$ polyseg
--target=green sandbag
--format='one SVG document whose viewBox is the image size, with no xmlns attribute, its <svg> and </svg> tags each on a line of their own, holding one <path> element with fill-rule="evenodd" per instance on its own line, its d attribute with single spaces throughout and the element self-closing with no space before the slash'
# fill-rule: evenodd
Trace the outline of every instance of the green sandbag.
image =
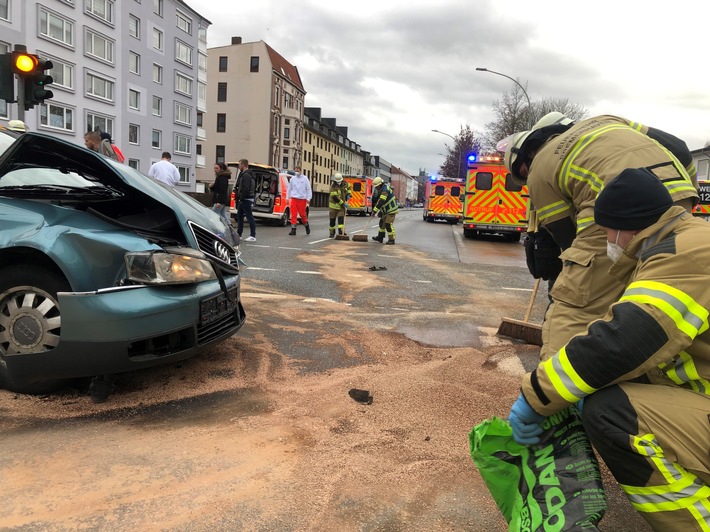
<svg viewBox="0 0 710 532">
<path fill-rule="evenodd" d="M 607 506 L 598 464 L 576 408 L 571 407 L 544 420 L 540 444 L 528 447 L 516 443 L 512 437 L 512 429 L 507 421 L 495 417 L 485 420 L 473 428 L 469 435 L 471 455 L 491 494 L 509 525 L 509 531 L 546 531 L 597 530 L 596 526 L 603 516 Z"/>
</svg>

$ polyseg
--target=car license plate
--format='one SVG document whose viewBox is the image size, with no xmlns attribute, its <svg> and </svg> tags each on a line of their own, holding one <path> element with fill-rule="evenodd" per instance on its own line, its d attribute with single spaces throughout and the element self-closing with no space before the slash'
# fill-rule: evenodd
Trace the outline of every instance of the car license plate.
<svg viewBox="0 0 710 532">
<path fill-rule="evenodd" d="M 238 306 L 238 289 L 234 287 L 228 290 L 228 295 L 221 293 L 201 301 L 200 308 L 200 324 L 203 325 L 213 322 L 233 312 Z"/>
</svg>

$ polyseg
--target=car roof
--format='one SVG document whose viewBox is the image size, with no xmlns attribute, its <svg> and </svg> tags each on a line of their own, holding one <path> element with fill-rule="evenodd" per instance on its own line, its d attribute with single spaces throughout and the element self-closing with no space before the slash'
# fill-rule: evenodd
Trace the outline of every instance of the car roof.
<svg viewBox="0 0 710 532">
<path fill-rule="evenodd" d="M 251 169 L 256 169 L 275 173 L 279 173 L 278 169 L 270 165 L 266 165 L 257 163 L 249 163 L 248 167 Z M 239 162 L 228 162 L 226 166 L 238 167 Z"/>
</svg>

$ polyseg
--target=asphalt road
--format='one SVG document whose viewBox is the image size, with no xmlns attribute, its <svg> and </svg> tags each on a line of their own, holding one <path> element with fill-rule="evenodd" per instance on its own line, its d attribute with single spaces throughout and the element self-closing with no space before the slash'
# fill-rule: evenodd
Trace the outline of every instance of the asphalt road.
<svg viewBox="0 0 710 532">
<path fill-rule="evenodd" d="M 182 364 L 118 376 L 115 391 L 106 403 L 92 404 L 85 382 L 74 383 L 55 395 L 36 397 L 0 392 L 0 468 L 3 480 L 2 530 L 506 530 L 506 526 L 468 455 L 468 430 L 486 417 L 505 416 L 517 393 L 521 375 L 536 364 L 540 348 L 495 336 L 502 316 L 522 319 L 534 285 L 525 267 L 523 246 L 499 238 L 463 239 L 461 226 L 423 222 L 420 209 L 401 211 L 396 220 L 397 244 L 389 247 L 375 242 L 335 241 L 327 237 L 327 210 L 312 210 L 311 234 L 258 223 L 256 243 L 243 243 L 242 297 L 248 321 L 235 337 Z M 606 473 L 609 508 L 600 529 L 617 531 L 648 530 Z M 375 401 L 370 404 L 356 403 L 347 393 L 352 388 L 368 389 Z M 349 215 L 345 231 L 359 235 L 369 220 Z M 540 323 L 546 304 L 544 289 L 536 299 L 531 320 Z"/>
</svg>

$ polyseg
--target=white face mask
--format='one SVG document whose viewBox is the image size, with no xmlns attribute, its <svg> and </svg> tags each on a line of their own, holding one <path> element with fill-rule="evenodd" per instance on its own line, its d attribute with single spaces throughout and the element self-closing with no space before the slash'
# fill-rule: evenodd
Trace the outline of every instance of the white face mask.
<svg viewBox="0 0 710 532">
<path fill-rule="evenodd" d="M 617 234 L 615 242 L 611 242 L 607 241 L 607 255 L 612 262 L 616 263 L 623 254 L 623 249 L 618 243 L 619 236 L 620 234 L 620 230 L 617 230 Z"/>
</svg>

